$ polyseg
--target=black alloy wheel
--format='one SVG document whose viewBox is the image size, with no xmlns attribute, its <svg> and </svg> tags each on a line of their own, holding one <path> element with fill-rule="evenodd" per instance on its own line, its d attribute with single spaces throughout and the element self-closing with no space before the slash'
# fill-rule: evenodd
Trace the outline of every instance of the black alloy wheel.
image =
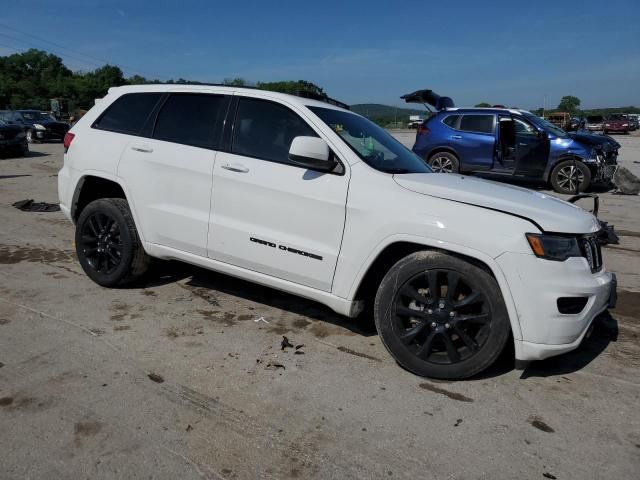
<svg viewBox="0 0 640 480">
<path fill-rule="evenodd" d="M 462 379 L 475 375 L 493 364 L 503 350 L 509 338 L 510 324 L 506 306 L 499 285 L 489 270 L 467 260 L 444 252 L 426 250 L 415 252 L 398 261 L 386 274 L 379 286 L 374 305 L 374 316 L 377 329 L 383 344 L 399 364 L 417 375 L 443 379 Z"/>
<path fill-rule="evenodd" d="M 97 284 L 107 287 L 114 287 L 128 282 L 143 275 L 147 270 L 150 260 L 143 247 L 136 228 L 134 220 L 126 200 L 119 198 L 105 198 L 96 200 L 90 203 L 82 210 L 76 223 L 76 252 L 81 265 L 86 274 Z"/>
<path fill-rule="evenodd" d="M 423 361 L 435 364 L 454 364 L 468 359 L 481 349 L 488 338 L 492 320 L 491 309 L 482 292 L 472 286 L 469 280 L 461 277 L 460 273 L 452 270 L 440 269 L 416 274 L 399 288 L 394 302 L 395 314 L 395 329 L 401 342 L 406 346 L 409 351 Z"/>
<path fill-rule="evenodd" d="M 97 272 L 105 274 L 109 274 L 116 270 L 122 260 L 123 248 L 119 226 L 115 219 L 106 213 L 97 211 L 86 218 L 81 227 L 81 243 L 80 247 L 89 266 Z"/>
</svg>

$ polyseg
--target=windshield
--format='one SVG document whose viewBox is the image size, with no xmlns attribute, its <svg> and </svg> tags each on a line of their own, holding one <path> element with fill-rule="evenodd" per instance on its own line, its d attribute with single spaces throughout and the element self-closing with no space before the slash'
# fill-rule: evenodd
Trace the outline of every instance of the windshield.
<svg viewBox="0 0 640 480">
<path fill-rule="evenodd" d="M 12 111 L 0 111 L 0 120 L 1 120 L 8 124 L 15 123 L 22 123 L 22 117 L 18 112 Z"/>
<path fill-rule="evenodd" d="M 608 118 L 610 120 L 626 120 L 628 119 L 627 115 L 623 114 L 610 114 Z"/>
<path fill-rule="evenodd" d="M 20 113 L 22 113 L 23 117 L 30 121 L 34 121 L 43 120 L 48 121 L 52 120 L 52 119 L 49 114 L 43 113 L 44 112 L 32 111 L 24 111 Z"/>
<path fill-rule="evenodd" d="M 523 112 L 523 115 L 536 126 L 542 129 L 548 133 L 551 133 L 557 137 L 562 138 L 568 138 L 568 134 L 562 129 L 546 120 L 539 117 L 529 112 Z"/>
<path fill-rule="evenodd" d="M 399 142 L 383 129 L 372 122 L 358 115 L 338 110 L 319 107 L 307 107 L 325 123 L 334 130 L 347 145 L 366 163 L 374 169 L 390 174 L 427 173 L 432 171 L 425 162 Z"/>
<path fill-rule="evenodd" d="M 590 123 L 599 123 L 603 121 L 603 117 L 598 115 L 599 116 L 587 116 L 586 120 Z"/>
</svg>

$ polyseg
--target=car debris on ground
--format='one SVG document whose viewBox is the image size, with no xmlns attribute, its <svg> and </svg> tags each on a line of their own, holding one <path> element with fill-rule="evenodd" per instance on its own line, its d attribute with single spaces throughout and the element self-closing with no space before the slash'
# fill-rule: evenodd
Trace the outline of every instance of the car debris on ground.
<svg viewBox="0 0 640 480">
<path fill-rule="evenodd" d="M 61 210 L 59 206 L 60 205 L 51 203 L 43 202 L 36 202 L 32 199 L 26 199 L 13 203 L 12 205 L 22 211 L 35 212 L 53 212 Z"/>
<path fill-rule="evenodd" d="M 627 195 L 637 195 L 640 191 L 640 179 L 625 167 L 619 166 L 615 172 L 612 180 L 616 188 L 615 193 Z"/>
<path fill-rule="evenodd" d="M 289 340 L 286 336 L 283 336 L 283 339 L 281 343 L 281 350 L 285 351 L 285 348 L 294 348 L 294 346 Z"/>
</svg>

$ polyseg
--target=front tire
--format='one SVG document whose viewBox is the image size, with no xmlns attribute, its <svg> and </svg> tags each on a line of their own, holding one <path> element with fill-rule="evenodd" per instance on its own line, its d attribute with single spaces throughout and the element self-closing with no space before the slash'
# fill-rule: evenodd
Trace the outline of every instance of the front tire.
<svg viewBox="0 0 640 480">
<path fill-rule="evenodd" d="M 580 182 L 579 192 L 584 192 L 589 188 L 591 181 L 591 173 L 588 167 L 578 160 L 565 160 L 554 167 L 551 173 L 550 179 L 552 187 L 557 193 L 571 195 L 576 193 L 577 182 Z"/>
<path fill-rule="evenodd" d="M 448 152 L 439 152 L 430 156 L 427 162 L 432 169 L 437 173 L 459 173 L 459 161 L 457 157 L 453 154 Z"/>
<path fill-rule="evenodd" d="M 137 278 L 146 272 L 149 264 L 149 259 L 142 246 L 127 201 L 120 198 L 107 198 L 93 201 L 83 209 L 77 221 L 75 239 L 77 256 L 84 271 L 94 282 L 105 287 L 113 287 L 124 284 Z"/>
<path fill-rule="evenodd" d="M 483 269 L 456 257 L 440 252 L 422 251 L 410 255 L 397 262 L 388 272 L 379 286 L 374 305 L 374 316 L 377 329 L 383 344 L 400 365 L 417 375 L 441 379 L 462 379 L 475 375 L 493 364 L 503 350 L 509 337 L 510 328 L 507 311 L 499 288 L 494 278 Z"/>
</svg>

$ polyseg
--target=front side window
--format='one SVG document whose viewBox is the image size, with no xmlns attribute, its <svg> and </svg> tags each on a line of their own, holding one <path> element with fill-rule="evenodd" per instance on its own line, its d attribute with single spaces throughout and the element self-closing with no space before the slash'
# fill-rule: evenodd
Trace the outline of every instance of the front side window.
<svg viewBox="0 0 640 480">
<path fill-rule="evenodd" d="M 290 147 L 294 138 L 298 136 L 318 136 L 312 128 L 299 116 L 285 106 L 270 101 L 248 98 L 240 98 L 235 119 L 232 149 L 232 153 L 282 163 L 290 163 L 288 157 Z"/>
<path fill-rule="evenodd" d="M 326 124 L 366 163 L 374 169 L 387 173 L 395 174 L 418 173 L 427 173 L 432 171 L 425 162 L 399 142 L 383 129 L 364 117 L 346 111 L 313 106 L 307 107 L 314 113 Z"/>
<path fill-rule="evenodd" d="M 546 120 L 536 116 L 529 112 L 523 112 L 522 115 L 534 125 L 542 129 L 546 132 L 554 135 L 559 138 L 568 138 L 567 133 L 562 129 L 551 123 Z"/>
<path fill-rule="evenodd" d="M 494 125 L 494 115 L 485 115 L 476 114 L 472 115 L 463 115 L 461 120 L 459 129 L 463 131 L 489 134 L 493 133 Z"/>
<path fill-rule="evenodd" d="M 525 121 L 517 117 L 513 117 L 514 125 L 516 134 L 520 135 L 537 136 L 537 131 L 532 125 Z"/>
<path fill-rule="evenodd" d="M 157 118 L 153 134 L 153 138 L 160 140 L 203 148 L 217 149 L 224 116 L 226 112 L 229 98 L 221 95 L 180 93 L 178 94 L 171 94 L 161 108 Z"/>
<path fill-rule="evenodd" d="M 135 94 L 126 94 L 117 99 L 98 119 L 93 125 L 93 128 L 132 135 L 139 135 L 149 115 L 162 96 L 162 93 L 137 93 Z"/>
</svg>

